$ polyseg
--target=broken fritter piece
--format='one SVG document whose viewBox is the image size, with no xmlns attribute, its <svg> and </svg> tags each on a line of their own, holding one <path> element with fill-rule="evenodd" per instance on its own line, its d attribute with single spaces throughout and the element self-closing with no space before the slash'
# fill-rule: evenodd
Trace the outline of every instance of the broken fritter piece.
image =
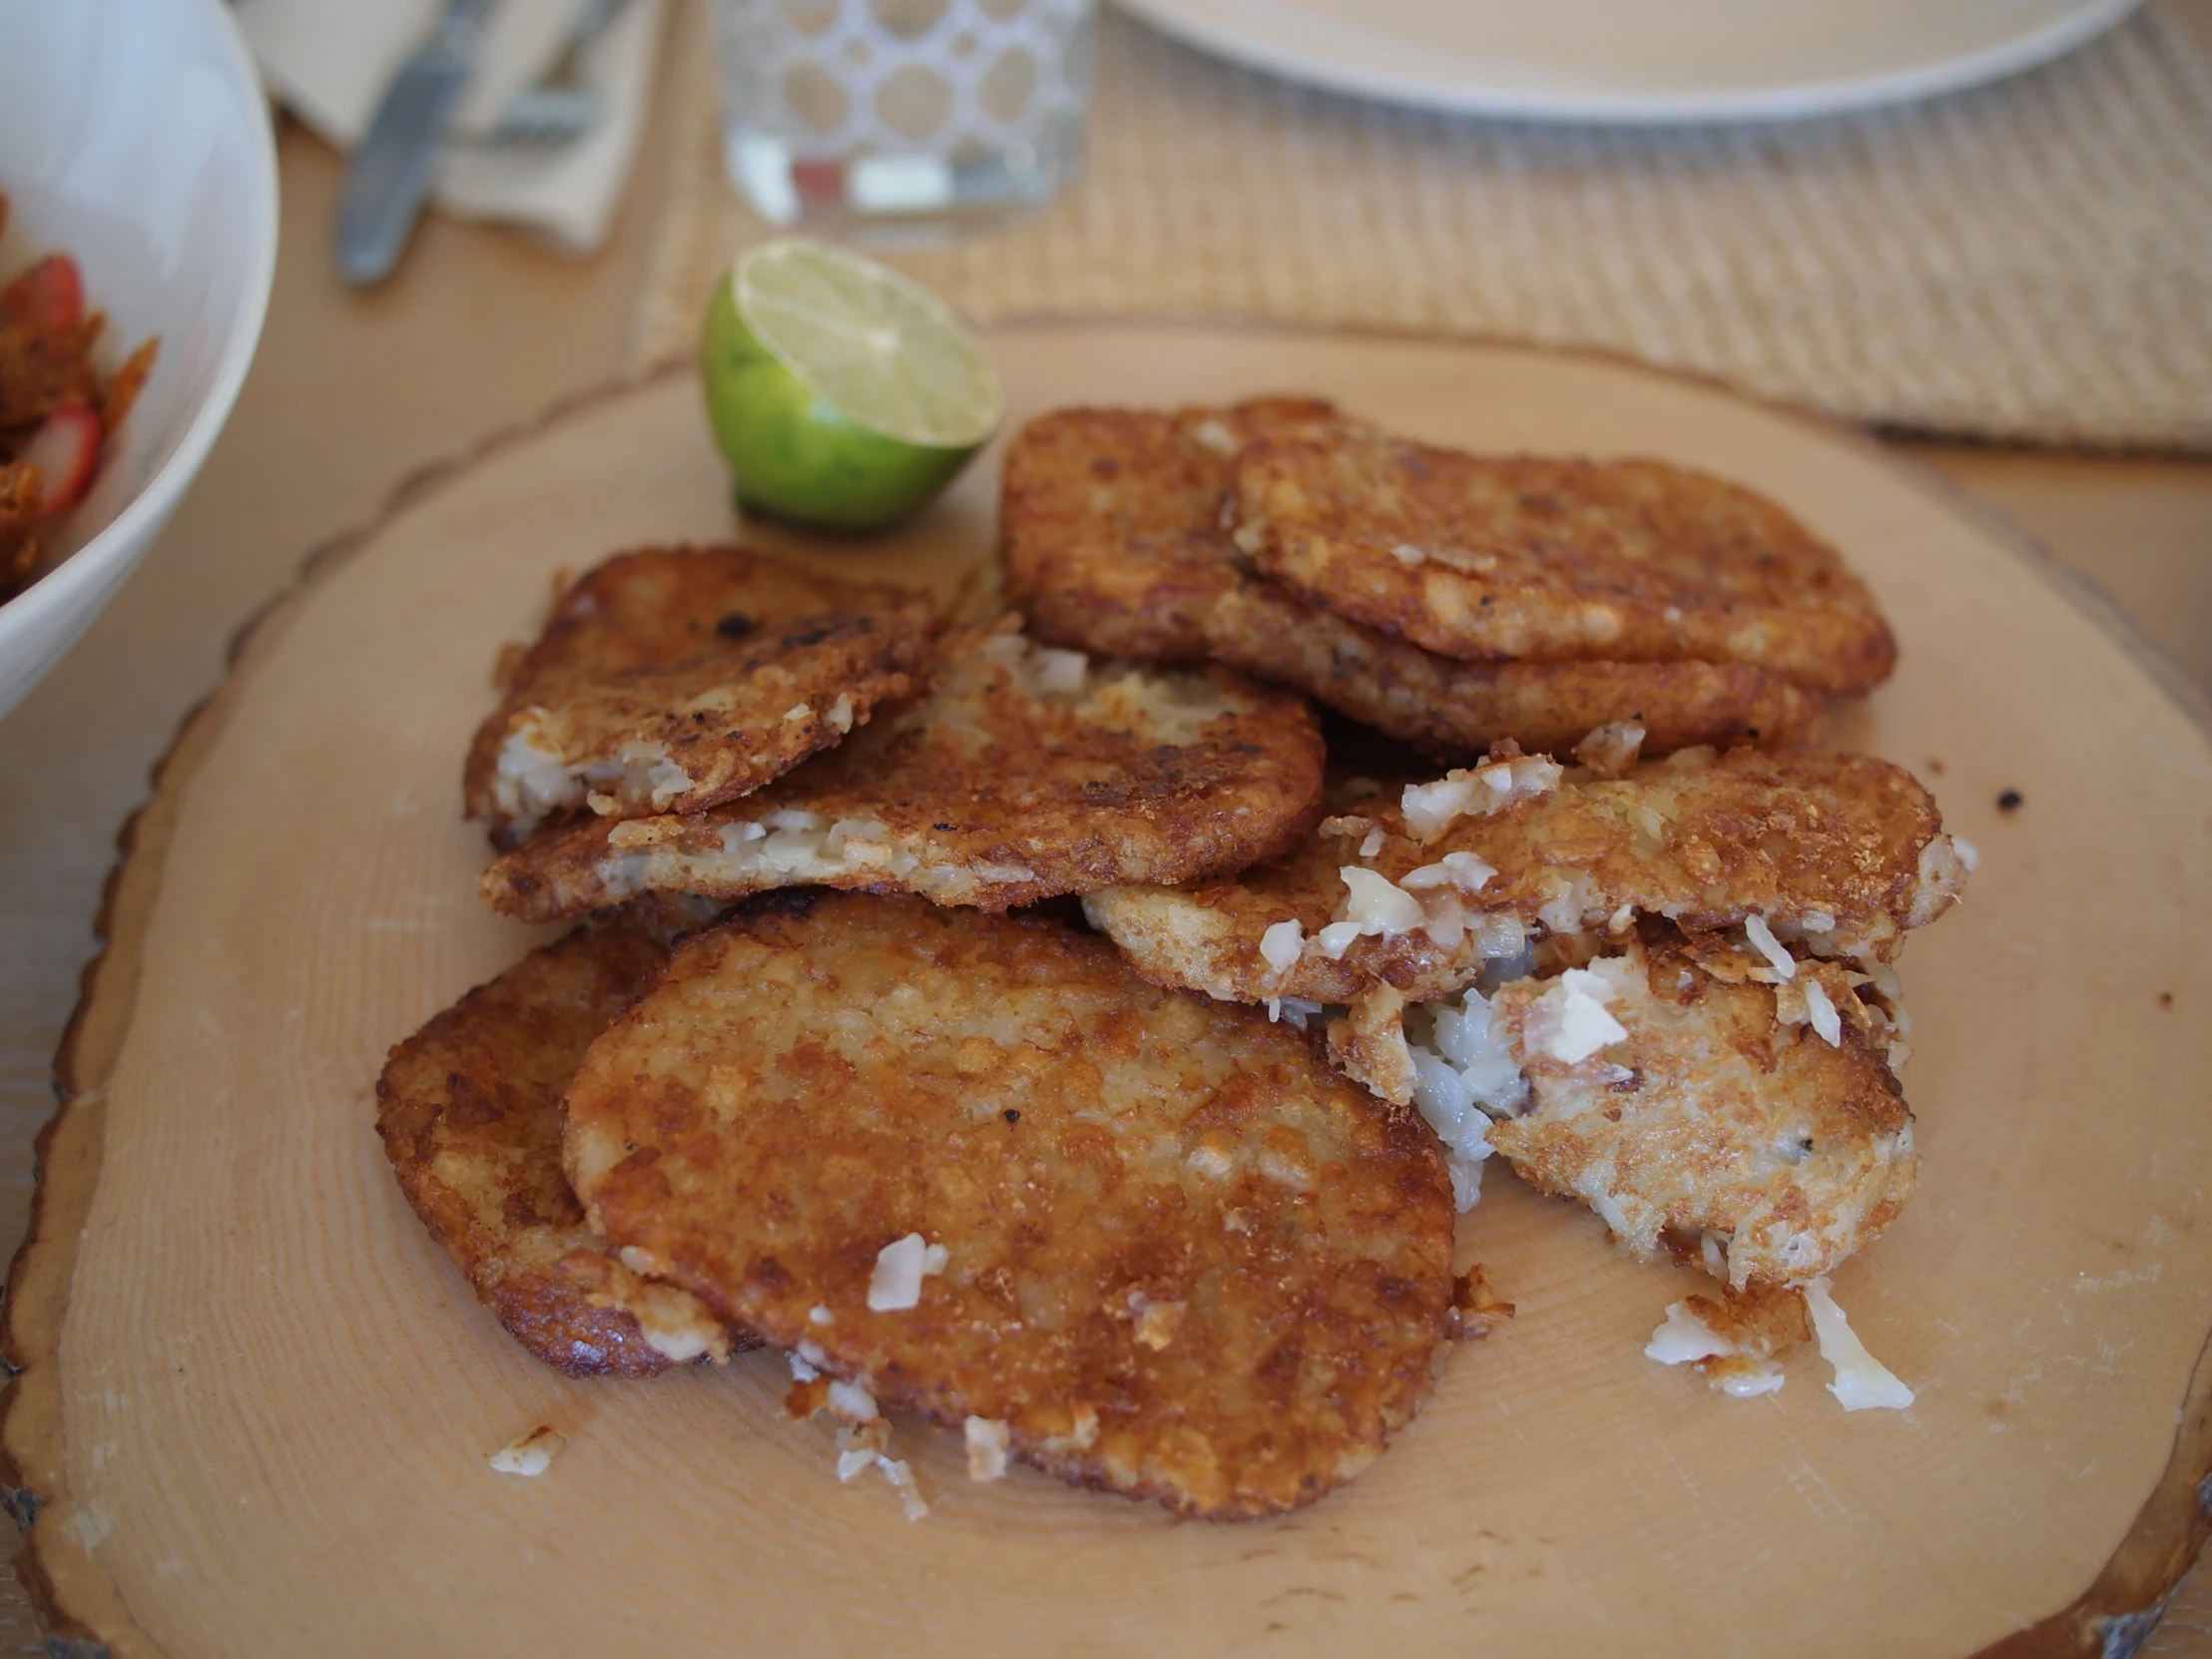
<svg viewBox="0 0 2212 1659">
<path fill-rule="evenodd" d="M 713 906 L 671 899 L 648 901 L 590 921 L 469 993 L 392 1050 L 377 1084 L 377 1131 L 408 1201 L 502 1325 L 531 1353 L 565 1375 L 645 1376 L 704 1355 L 725 1356 L 733 1345 L 724 1329 L 686 1292 L 639 1277 L 589 1227 L 561 1169 L 561 1097 L 588 1048 L 667 959 L 676 936 L 713 918 Z"/>
<path fill-rule="evenodd" d="M 1493 1035 L 1529 1083 L 1525 1109 L 1489 1125 L 1488 1144 L 1536 1188 L 1585 1202 L 1637 1256 L 1651 1257 L 1669 1233 L 1710 1240 L 1731 1289 L 1778 1288 L 1826 1274 L 1877 1236 L 1904 1208 L 1918 1180 L 1912 1116 L 1884 1057 L 1879 1008 L 1843 990 L 1854 1013 L 1822 1027 L 1784 1019 L 1775 985 L 1719 983 L 1655 929 L 1651 938 L 1552 977 L 1508 983 L 1489 998 Z"/>
<path fill-rule="evenodd" d="M 917 893 L 937 902 L 997 909 L 1138 878 L 1176 880 L 1239 867 L 1288 848 L 1312 825 L 1322 791 L 1323 743 L 1314 716 L 1300 698 L 1255 686 L 1228 670 L 1091 661 L 1081 653 L 1037 647 L 1013 632 L 969 630 L 947 640 L 927 696 L 747 800 L 705 815 L 555 827 L 489 866 L 482 887 L 492 908 L 530 920 L 552 919 L 657 888 L 731 897 L 800 883 Z"/>
<path fill-rule="evenodd" d="M 1595 727 L 1631 720 L 1645 728 L 1644 751 L 1655 756 L 1694 746 L 1788 749 L 1811 743 L 1826 729 L 1826 700 L 1821 694 L 1754 664 L 1699 662 L 1470 662 L 1449 658 L 1345 619 L 1270 582 L 1247 580 L 1223 593 L 1206 616 L 1205 634 L 1213 659 L 1297 689 L 1438 761 L 1454 762 L 1480 755 L 1495 741 L 1511 739 L 1532 752 L 1565 753 Z"/>
<path fill-rule="evenodd" d="M 1665 1365 L 1691 1364 L 1716 1388 L 1735 1397 L 1753 1397 L 1780 1389 L 1786 1378 L 1775 1358 L 1810 1342 L 1814 1334 L 1804 1293 L 1795 1288 L 1766 1286 L 1738 1291 L 1724 1288 L 1719 1299 L 1693 1294 L 1666 1308 L 1666 1319 L 1645 1348 L 1646 1357 Z"/>
<path fill-rule="evenodd" d="M 1029 421 L 1009 443 L 1003 469 L 1001 521 L 1007 599 L 1023 611 L 1040 641 L 1108 655 L 1196 662 L 1209 657 L 1207 614 L 1240 581 L 1220 515 L 1231 459 L 1243 444 L 1262 432 L 1332 426 L 1347 419 L 1327 401 L 1284 397 L 1174 411 L 1103 408 L 1064 408 Z"/>
<path fill-rule="evenodd" d="M 1607 779 L 1565 770 L 1545 758 L 1509 756 L 1397 792 L 1326 821 L 1290 854 L 1227 879 L 1182 887 L 1115 887 L 1086 895 L 1085 910 L 1149 978 L 1230 1000 L 1346 1003 L 1382 984 L 1416 1002 L 1447 995 L 1548 937 L 1619 935 L 1640 914 L 1668 917 L 1695 934 L 1757 925 L 1775 936 L 1804 939 L 1817 956 L 1887 963 L 1906 929 L 1931 922 L 1958 893 L 1967 866 L 1925 789 L 1901 768 L 1867 756 L 1688 751 Z"/>
<path fill-rule="evenodd" d="M 1237 456 L 1229 495 L 1234 541 L 1264 573 L 1346 617 L 1450 657 L 1473 660 L 1644 662 L 1690 660 L 1753 663 L 1825 692 L 1863 694 L 1890 675 L 1896 643 L 1872 595 L 1835 552 L 1777 504 L 1743 487 L 1666 462 L 1483 456 L 1351 430 L 1258 438 Z"/>
<path fill-rule="evenodd" d="M 685 944 L 655 987 L 593 1047 L 568 1094 L 567 1168 L 594 1221 L 634 1261 L 868 1397 L 956 1429 L 980 1418 L 991 1445 L 1068 1480 L 1221 1520 L 1295 1509 L 1361 1472 L 1427 1393 L 1438 1349 L 1455 1331 L 1450 1190 L 1431 1137 L 1330 1071 L 1306 1036 L 1256 1013 L 1145 985 L 1104 941 L 1037 914 L 996 916 L 899 897 L 775 894 Z"/>
<path fill-rule="evenodd" d="M 695 813 L 746 795 L 867 722 L 877 704 L 908 692 L 935 629 L 931 601 L 922 594 L 813 574 L 739 548 L 635 550 L 604 561 L 565 589 L 541 637 L 516 664 L 499 707 L 474 734 L 463 776 L 467 812 L 492 824 L 497 845 L 516 845 L 543 822 L 583 810 L 618 821 L 674 811 Z"/>
</svg>

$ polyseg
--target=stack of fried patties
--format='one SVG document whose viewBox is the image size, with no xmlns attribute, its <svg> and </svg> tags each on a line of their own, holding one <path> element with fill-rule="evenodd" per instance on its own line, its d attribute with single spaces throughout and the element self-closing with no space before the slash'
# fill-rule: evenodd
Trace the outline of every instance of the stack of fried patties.
<svg viewBox="0 0 2212 1659">
<path fill-rule="evenodd" d="M 914 1497 L 877 1407 L 902 1407 L 965 1434 L 971 1475 L 993 1478 L 1013 1456 L 1075 1481 L 1226 1518 L 1302 1505 L 1370 1463 L 1430 1387 L 1437 1347 L 1498 1311 L 1476 1276 L 1454 1276 L 1450 1179 L 1435 1136 L 1332 1067 L 1317 1040 L 1263 1011 L 1148 983 L 1063 895 L 1217 880 L 1299 846 L 1322 812 L 1324 744 L 1308 704 L 1221 667 L 1148 665 L 1035 645 L 1014 620 L 940 629 L 925 599 L 723 548 L 621 554 L 564 588 L 541 640 L 504 662 L 503 699 L 471 746 L 465 791 L 500 850 L 482 881 L 493 908 L 526 920 L 585 919 L 395 1047 L 379 1084 L 379 1127 L 404 1191 L 484 1301 L 534 1354 L 566 1373 L 636 1375 L 762 1343 L 792 1356 L 795 1413 L 826 1404 L 842 1418 L 840 1473 L 873 1467 Z"/>
<path fill-rule="evenodd" d="M 1820 734 L 1828 697 L 1866 693 L 1889 676 L 1896 646 L 1877 605 L 1836 553 L 1772 501 L 1721 479 L 1659 461 L 1475 455 L 1392 437 L 1313 399 L 1275 398 L 1178 412 L 1071 408 L 1030 422 L 1006 456 L 1004 533 L 1008 591 L 1046 642 L 1163 660 L 1224 662 L 1305 693 L 1438 761 L 1459 762 L 1506 738 L 1527 750 L 1564 753 L 1595 727 L 1633 719 L 1652 756 L 1695 745 L 1794 747 Z"/>
<path fill-rule="evenodd" d="M 962 1431 L 977 1479 L 1019 1458 L 1068 1479 L 1227 1519 L 1295 1508 L 1367 1467 L 1430 1389 L 1441 1345 L 1504 1316 L 1478 1270 L 1454 1275 L 1454 1224 L 1493 1149 L 1538 1187 L 1588 1203 L 1638 1253 L 1668 1249 L 1721 1280 L 1720 1296 L 1678 1303 L 1654 1357 L 1695 1360 L 1735 1393 L 1779 1385 L 1777 1355 L 1826 1315 L 1824 1276 L 1896 1217 L 1916 1182 L 1896 952 L 1953 899 L 1967 859 L 1915 780 L 1881 760 L 1785 749 L 1819 728 L 1826 697 L 1879 681 L 1894 655 L 1880 611 L 1835 555 L 1771 502 L 1655 462 L 1489 460 L 1395 441 L 1315 402 L 1049 415 L 1015 437 L 1004 477 L 1005 578 L 1026 619 L 942 627 L 923 598 L 725 548 L 627 553 L 564 588 L 541 640 L 516 654 L 466 764 L 467 803 L 494 830 L 484 897 L 521 921 L 584 920 L 395 1048 L 379 1087 L 384 1140 L 409 1198 L 511 1333 L 564 1372 L 638 1374 L 763 1343 L 791 1356 L 794 1410 L 838 1414 L 842 1472 L 874 1468 L 915 1499 L 878 1404 Z M 1345 714 L 1327 746 L 1313 696 Z"/>
<path fill-rule="evenodd" d="M 1738 485 L 1658 461 L 1478 456 L 1389 436 L 1316 401 L 1276 398 L 1216 409 L 1059 411 L 1030 423 L 1007 455 L 1003 530 L 1009 590 L 1041 639 L 1174 661 L 1216 661 L 1299 690 L 1452 770 L 1441 778 L 1391 763 L 1349 727 L 1325 821 L 1294 851 L 1232 877 L 1096 891 L 1085 909 L 1150 979 L 1325 1027 L 1333 1060 L 1387 1101 L 1416 1106 L 1446 1147 L 1462 1209 L 1493 1149 L 1540 1189 L 1586 1201 L 1640 1255 L 1665 1248 L 1723 1281 L 1725 1300 L 1696 1299 L 1703 1370 L 1734 1393 L 1780 1386 L 1774 1359 L 1825 1305 L 1824 1277 L 1898 1215 L 1917 1181 L 1911 1117 L 1895 1074 L 1909 1052 L 1895 959 L 1904 935 L 1949 905 L 1971 861 L 1914 778 L 1880 759 L 1804 752 L 1834 695 L 1866 693 L 1890 674 L 1896 647 L 1878 605 L 1837 554 L 1779 506 Z"/>
</svg>

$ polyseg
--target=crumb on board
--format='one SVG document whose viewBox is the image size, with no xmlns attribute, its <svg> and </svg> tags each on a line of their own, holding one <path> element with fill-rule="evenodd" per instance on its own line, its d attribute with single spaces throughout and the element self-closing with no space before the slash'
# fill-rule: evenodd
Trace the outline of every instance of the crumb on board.
<svg viewBox="0 0 2212 1659">
<path fill-rule="evenodd" d="M 553 1458 L 566 1443 L 568 1437 L 549 1425 L 540 1424 L 489 1455 L 488 1464 L 496 1472 L 526 1476 L 536 1476 L 545 1473 Z"/>
<path fill-rule="evenodd" d="M 1466 1274 L 1455 1276 L 1451 1314 L 1453 1335 L 1464 1341 L 1486 1336 L 1514 1316 L 1514 1305 L 1498 1296 L 1482 1264 L 1475 1263 Z"/>
<path fill-rule="evenodd" d="M 1003 1478 L 1007 1472 L 1010 1426 L 1006 1421 L 970 1414 L 965 1417 L 964 1428 L 967 1472 L 970 1481 L 987 1482 Z"/>
</svg>

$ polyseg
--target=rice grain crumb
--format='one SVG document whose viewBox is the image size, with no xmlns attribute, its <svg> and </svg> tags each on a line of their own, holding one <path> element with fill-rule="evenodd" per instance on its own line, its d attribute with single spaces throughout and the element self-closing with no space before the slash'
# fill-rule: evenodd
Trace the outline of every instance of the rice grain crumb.
<svg viewBox="0 0 2212 1659">
<path fill-rule="evenodd" d="M 487 1461 L 495 1472 L 533 1477 L 545 1473 L 553 1458 L 566 1443 L 567 1436 L 548 1425 L 541 1424 L 491 1454 Z"/>
<path fill-rule="evenodd" d="M 986 1482 L 1001 1479 L 1006 1474 L 1010 1441 L 1010 1426 L 1006 1421 L 971 1415 L 966 1416 L 964 1426 L 968 1476 L 971 1481 Z"/>
</svg>

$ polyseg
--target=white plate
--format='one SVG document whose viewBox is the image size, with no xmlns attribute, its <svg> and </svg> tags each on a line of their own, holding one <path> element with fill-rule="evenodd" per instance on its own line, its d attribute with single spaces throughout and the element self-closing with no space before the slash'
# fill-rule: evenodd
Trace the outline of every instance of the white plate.
<svg viewBox="0 0 2212 1659">
<path fill-rule="evenodd" d="M 2137 0 L 1119 0 L 1125 8 L 1194 45 L 1261 69 L 1350 94 L 1472 114 L 1609 123 L 1670 123 L 1797 118 L 1928 96 L 1999 77 L 2050 59 L 2113 25 Z"/>
</svg>

